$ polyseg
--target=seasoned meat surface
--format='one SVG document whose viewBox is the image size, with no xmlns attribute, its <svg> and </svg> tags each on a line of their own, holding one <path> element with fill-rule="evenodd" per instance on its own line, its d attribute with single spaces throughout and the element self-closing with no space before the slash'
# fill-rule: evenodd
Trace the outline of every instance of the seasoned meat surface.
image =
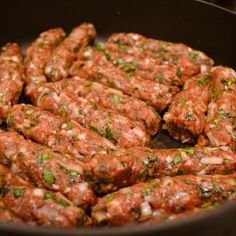
<svg viewBox="0 0 236 236">
<path fill-rule="evenodd" d="M 125 187 L 140 182 L 144 182 L 151 178 L 157 178 L 165 176 L 188 175 L 203 175 L 228 174 L 234 172 L 236 169 L 236 154 L 230 152 L 215 148 L 196 147 L 177 149 L 154 149 L 139 147 L 119 150 L 110 154 L 102 155 L 99 154 L 94 156 L 90 161 L 86 163 L 86 176 L 88 181 L 89 181 L 95 186 L 96 192 L 101 193 L 105 192 L 106 193 L 114 191 L 121 187 Z"/>
<path fill-rule="evenodd" d="M 72 96 L 76 95 L 77 102 L 82 98 L 86 99 L 96 108 L 101 107 L 115 111 L 127 117 L 133 121 L 144 123 L 147 130 L 151 135 L 155 135 L 160 128 L 160 117 L 153 107 L 149 106 L 144 102 L 138 99 L 125 95 L 122 91 L 111 88 L 101 84 L 83 79 L 79 77 L 75 77 L 69 79 L 61 80 L 60 82 L 54 83 L 54 86 L 50 84 L 50 88 L 55 86 L 57 94 L 61 92 L 68 92 Z M 49 86 L 45 84 L 39 88 L 34 92 L 30 94 L 30 98 L 31 98 L 35 105 L 40 106 L 42 102 L 47 100 L 48 92 L 42 93 Z M 66 112 L 69 113 L 67 110 L 61 109 L 61 115 Z M 51 102 L 49 106 L 52 106 Z M 75 107 L 73 110 L 76 111 Z M 41 94 L 41 96 L 38 95 Z"/>
<path fill-rule="evenodd" d="M 96 45 L 97 49 L 103 52 L 108 60 L 110 61 L 117 67 L 124 71 L 124 72 L 132 74 L 134 76 L 139 76 L 146 79 L 155 81 L 162 84 L 173 85 L 182 85 L 188 78 L 197 74 L 200 72 L 200 67 L 197 63 L 187 59 L 179 55 L 170 53 L 163 49 L 158 52 L 154 52 L 146 49 L 142 47 L 136 47 L 135 45 L 131 45 L 111 43 L 102 42 Z"/>
<path fill-rule="evenodd" d="M 23 58 L 21 50 L 18 44 L 14 43 L 9 43 L 1 48 L 0 59 L 0 119 L 5 122 L 9 111 L 13 105 L 17 103 L 22 91 L 24 78 L 23 63 Z"/>
<path fill-rule="evenodd" d="M 170 86 L 153 81 L 148 81 L 144 79 L 137 76 L 132 76 L 132 74 L 124 72 L 118 68 L 115 67 L 111 62 L 107 60 L 104 54 L 90 47 L 81 51 L 77 55 L 77 60 L 72 66 L 70 70 L 72 76 L 78 76 L 92 81 L 96 81 L 103 84 L 116 89 L 120 90 L 126 94 L 140 99 L 155 107 L 158 110 L 162 110 L 166 108 L 171 102 L 174 95 L 179 91 L 178 87 L 174 86 Z"/>
<path fill-rule="evenodd" d="M 39 188 L 34 187 L 33 185 L 12 173 L 11 171 L 2 165 L 0 165 L 0 182 L 1 202 L 4 208 L 6 208 L 14 213 L 18 217 L 27 222 L 35 222 L 40 225 L 49 225 L 61 227 L 73 227 L 81 225 L 90 225 L 91 221 L 85 214 L 83 210 L 72 205 L 72 203 L 62 195 L 59 193 L 49 191 L 45 189 Z"/>
<path fill-rule="evenodd" d="M 210 103 L 208 104 L 208 108 L 206 121 L 206 125 L 202 136 L 199 137 L 198 144 L 205 146 L 209 145 L 213 147 L 227 146 L 236 153 L 236 73 L 233 69 L 221 66 L 217 66 L 212 69 L 213 78 L 210 84 Z"/>
<path fill-rule="evenodd" d="M 200 176 L 195 176 L 187 175 L 172 177 L 165 177 L 157 179 L 154 179 L 146 183 L 139 183 L 130 187 L 120 189 L 116 192 L 111 193 L 98 200 L 98 203 L 93 208 L 92 215 L 97 224 L 120 225 L 136 222 L 142 222 L 152 218 L 156 211 L 162 210 L 165 212 L 178 213 L 193 209 L 197 207 L 206 208 L 212 206 L 219 206 L 227 200 L 235 199 L 236 197 L 235 191 L 236 189 L 235 181 L 236 173 L 230 175 Z"/>
<path fill-rule="evenodd" d="M 48 77 L 52 81 L 60 80 L 61 79 L 66 78 L 69 74 L 69 70 L 70 66 L 75 59 L 76 58 L 76 54 L 81 47 L 84 47 L 88 45 L 90 41 L 95 39 L 96 37 L 96 31 L 93 25 L 89 23 L 83 23 L 83 24 L 73 29 L 71 33 L 64 40 L 54 51 L 52 55 L 45 68 L 45 72 Z"/>
<path fill-rule="evenodd" d="M 31 44 L 25 52 L 25 57 L 17 43 L 8 43 L 1 48 L 0 56 L 0 222 L 11 222 L 31 226 L 48 226 L 66 228 L 106 226 L 116 226 L 128 224 L 141 224 L 146 225 L 186 218 L 197 213 L 220 206 L 226 202 L 236 198 L 236 73 L 233 69 L 222 66 L 213 67 L 214 61 L 204 53 L 181 43 L 175 43 L 149 38 L 136 33 L 115 33 L 101 41 L 93 24 L 85 23 L 75 26 L 67 36 L 62 28 L 54 28 L 41 33 Z M 21 94 L 25 82 L 25 94 Z"/>
<path fill-rule="evenodd" d="M 26 76 L 25 81 L 27 85 L 31 85 L 32 86 L 27 86 L 26 90 L 26 94 L 28 93 L 35 84 L 39 84 L 47 82 L 47 79 L 44 73 L 44 69 L 46 65 L 50 60 L 53 51 L 63 39 L 65 36 L 64 30 L 60 28 L 56 28 L 44 32 L 40 34 L 38 38 L 33 42 L 26 52 L 25 65 Z"/>
<path fill-rule="evenodd" d="M 167 52 L 176 55 L 184 57 L 194 62 L 199 64 L 201 69 L 201 72 L 205 72 L 209 71 L 213 64 L 213 60 L 203 53 L 203 52 L 195 50 L 181 43 L 173 43 L 160 40 L 153 39 L 147 38 L 139 34 L 135 33 L 114 33 L 109 37 L 108 42 L 112 42 L 124 47 L 128 45 L 129 46 L 135 46 L 141 49 L 148 50 L 150 50 L 157 53 Z"/>
<path fill-rule="evenodd" d="M 183 90 L 176 95 L 173 100 L 168 110 L 164 115 L 165 127 L 169 133 L 174 139 L 179 140 L 184 143 L 194 141 L 203 131 L 205 127 L 205 116 L 207 111 L 209 99 L 209 84 L 212 78 L 211 72 L 206 74 L 201 74 L 190 79 L 186 81 Z"/>
<path fill-rule="evenodd" d="M 25 139 L 15 132 L 6 132 L 0 130 L 0 163 L 9 166 L 16 173 L 27 180 L 32 180 L 33 183 L 39 187 L 45 188 L 54 191 L 60 192 L 66 196 L 72 202 L 76 205 L 86 208 L 95 204 L 96 198 L 90 185 L 85 180 L 85 173 L 83 164 L 73 157 L 68 155 L 65 156 L 55 152 L 46 147 Z"/>
<path fill-rule="evenodd" d="M 5 208 L 0 207 L 0 221 L 4 222 L 15 223 L 22 223 L 22 220 L 16 216 L 13 212 Z M 1 207 L 2 203 L 0 200 L 0 205 Z"/>
<path fill-rule="evenodd" d="M 20 104 L 13 107 L 9 116 L 7 120 L 8 127 L 14 129 L 22 134 L 26 137 L 31 139 L 41 144 L 46 145 L 54 150 L 64 154 L 69 154 L 85 162 L 86 157 L 92 156 L 98 152 L 105 153 L 112 151 L 116 148 L 110 141 L 104 138 L 92 131 L 81 127 L 78 123 L 71 119 L 60 116 L 55 115 L 49 112 L 33 106 L 24 104 Z"/>
<path fill-rule="evenodd" d="M 53 83 L 47 83 L 40 86 L 33 90 L 30 96 L 31 99 L 35 105 L 41 108 L 52 112 L 58 115 L 61 115 L 77 121 L 82 126 L 92 130 L 98 134 L 110 140 L 116 145 L 120 147 L 147 146 L 150 144 L 150 137 L 145 128 L 144 124 L 139 121 L 134 121 L 119 113 L 119 112 L 104 108 L 100 106 L 94 101 L 79 97 L 73 92 L 66 88 L 69 80 L 64 80 Z"/>
</svg>

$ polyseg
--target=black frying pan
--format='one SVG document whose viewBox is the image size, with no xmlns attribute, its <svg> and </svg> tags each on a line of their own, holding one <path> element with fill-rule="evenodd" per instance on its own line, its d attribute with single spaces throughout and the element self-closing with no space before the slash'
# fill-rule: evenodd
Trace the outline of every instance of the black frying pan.
<svg viewBox="0 0 236 236">
<path fill-rule="evenodd" d="M 64 28 L 69 31 L 73 27 L 85 21 L 94 23 L 98 32 L 99 37 L 103 38 L 112 33 L 124 31 L 129 32 L 137 32 L 149 37 L 176 42 L 182 42 L 205 52 L 214 59 L 216 64 L 220 64 L 230 66 L 236 69 L 236 15 L 231 12 L 212 5 L 207 4 L 201 1 L 181 0 L 107 0 L 82 1 L 76 0 L 28 0 L 12 1 L 4 1 L 0 6 L 0 46 L 9 41 L 20 43 L 24 49 L 41 32 L 50 28 L 59 26 Z M 146 226 L 141 225 L 105 228 L 65 230 L 61 229 L 23 226 L 11 224 L 0 223 L 0 235 L 62 235 L 66 236 L 75 235 L 85 235 L 89 236 L 100 235 L 156 235 L 160 236 L 169 235 L 199 235 L 203 236 L 208 235 L 236 235 L 235 218 L 236 220 L 236 202 L 231 202 L 217 209 L 206 211 L 186 219 Z M 159 137 L 159 141 L 166 140 L 164 146 L 178 146 L 164 135 Z"/>
</svg>

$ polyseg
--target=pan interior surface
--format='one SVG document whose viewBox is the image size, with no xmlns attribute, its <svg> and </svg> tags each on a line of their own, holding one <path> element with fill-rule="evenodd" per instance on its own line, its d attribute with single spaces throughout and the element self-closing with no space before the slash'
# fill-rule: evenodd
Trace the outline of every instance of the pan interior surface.
<svg viewBox="0 0 236 236">
<path fill-rule="evenodd" d="M 205 3 L 201 1 L 189 1 L 181 0 L 177 1 L 169 0 L 152 0 L 146 1 L 124 0 L 115 1 L 107 0 L 102 0 L 98 1 L 94 0 L 86 1 L 70 0 L 66 1 L 60 0 L 53 0 L 49 1 L 43 0 L 24 0 L 11 2 L 7 1 L 1 4 L 0 25 L 0 45 L 10 42 L 19 42 L 24 50 L 30 43 L 41 32 L 50 28 L 61 26 L 68 32 L 73 27 L 83 22 L 92 22 L 95 26 L 99 36 L 98 40 L 105 38 L 113 32 L 136 32 L 144 35 L 148 37 L 160 39 L 168 41 L 185 43 L 193 48 L 203 51 L 215 60 L 215 64 L 229 66 L 236 69 L 236 49 L 235 45 L 236 39 L 236 31 L 233 30 L 236 23 L 236 15 L 217 7 Z M 178 220 L 171 222 L 166 222 L 150 226 L 128 226 L 115 228 L 78 229 L 66 230 L 47 228 L 35 228 L 29 229 L 28 227 L 1 223 L 0 228 L 1 235 L 104 235 L 175 235 L 236 235 L 236 230 L 233 223 L 236 216 L 236 203 L 229 203 L 219 209 L 217 209 L 194 216 L 184 220 Z M 179 143 L 170 138 L 164 130 L 153 139 L 153 146 L 157 148 L 164 148 L 181 147 L 186 146 Z"/>
</svg>

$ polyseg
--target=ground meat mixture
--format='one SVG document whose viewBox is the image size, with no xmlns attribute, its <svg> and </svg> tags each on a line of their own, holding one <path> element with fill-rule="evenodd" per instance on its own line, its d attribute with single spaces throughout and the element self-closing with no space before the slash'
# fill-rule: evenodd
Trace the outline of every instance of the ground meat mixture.
<svg viewBox="0 0 236 236">
<path fill-rule="evenodd" d="M 140 99 L 155 107 L 156 109 L 161 110 L 165 109 L 169 105 L 172 100 L 173 96 L 179 91 L 178 87 L 174 86 L 170 86 L 153 81 L 148 82 L 144 79 L 125 72 L 114 66 L 111 62 L 107 60 L 105 55 L 97 50 L 90 47 L 79 52 L 77 55 L 78 60 L 73 64 L 70 70 L 72 76 L 78 76 L 92 81 L 96 81 L 103 84 L 120 90 L 126 94 Z"/>
<path fill-rule="evenodd" d="M 9 43 L 1 48 L 0 59 L 0 120 L 6 121 L 7 116 L 9 111 L 12 106 L 17 103 L 22 91 L 24 78 L 23 65 L 23 58 L 21 50 L 18 44 L 13 43 Z"/>
<path fill-rule="evenodd" d="M 81 127 L 78 123 L 73 120 L 59 116 L 54 115 L 37 107 L 30 105 L 22 104 L 14 105 L 7 119 L 8 127 L 14 129 L 22 134 L 26 137 L 31 139 L 41 144 L 47 145 L 54 150 L 65 154 L 69 154 L 79 159 L 84 161 L 86 159 L 85 156 L 92 156 L 99 152 L 104 153 L 110 152 L 116 148 L 110 141 L 100 136 L 94 132 L 85 128 Z"/>
<path fill-rule="evenodd" d="M 13 173 L 8 169 L 2 165 L 0 165 L 0 183 L 1 203 L 5 209 L 6 208 L 12 212 L 18 217 L 24 221 L 29 222 L 35 222 L 40 225 L 51 225 L 61 227 L 71 227 L 89 225 L 91 224 L 91 220 L 86 216 L 83 210 L 72 205 L 72 203 L 62 195 L 59 193 L 49 191 L 45 189 L 39 188 L 34 187 L 33 185 L 19 177 Z"/>
<path fill-rule="evenodd" d="M 235 195 L 236 185 L 235 181 L 236 173 L 230 175 L 200 176 L 190 176 L 190 175 L 171 177 L 166 177 L 157 179 L 153 179 L 146 183 L 140 183 L 127 188 L 123 188 L 116 192 L 111 193 L 98 200 L 98 203 L 93 207 L 92 214 L 97 224 L 120 225 L 136 222 L 142 222 L 151 218 L 161 210 L 165 212 L 176 213 L 176 214 L 196 208 L 207 208 L 213 206 L 219 206 L 227 200 L 234 199 Z"/>
<path fill-rule="evenodd" d="M 208 109 L 207 113 L 206 124 L 203 135 L 200 136 L 198 142 L 199 145 L 207 146 L 209 145 L 214 147 L 227 146 L 236 153 L 236 73 L 233 69 L 225 67 L 219 66 L 212 69 L 213 77 L 210 86 L 210 102 L 208 105 Z"/>
<path fill-rule="evenodd" d="M 206 115 L 209 99 L 209 84 L 212 78 L 211 72 L 206 74 L 201 74 L 190 79 L 186 81 L 183 90 L 176 95 L 173 100 L 168 110 L 165 114 L 163 118 L 165 122 L 165 127 L 169 133 L 174 139 L 179 140 L 184 143 L 194 141 L 203 131 L 205 127 L 205 113 Z"/>
<path fill-rule="evenodd" d="M 10 167 L 14 173 L 16 173 L 26 180 L 30 180 L 39 187 L 46 188 L 50 190 L 60 192 L 76 205 L 86 208 L 95 204 L 96 198 L 89 184 L 85 180 L 84 166 L 74 157 L 67 155 L 65 156 L 58 153 L 54 152 L 48 148 L 28 140 L 26 140 L 21 136 L 15 132 L 5 132 L 0 130 L 0 153 L 1 157 L 0 162 L 5 165 Z"/>
<path fill-rule="evenodd" d="M 70 66 L 75 59 L 76 58 L 76 54 L 81 47 L 87 46 L 90 41 L 96 38 L 96 31 L 93 25 L 88 23 L 85 23 L 73 29 L 71 33 L 68 36 L 54 51 L 51 58 L 47 63 L 45 70 L 46 75 L 53 81 L 59 80 L 65 78 L 69 75 L 69 70 Z"/>
<path fill-rule="evenodd" d="M 35 105 L 45 110 L 51 111 L 55 114 L 64 116 L 69 118 L 74 119 L 84 127 L 92 130 L 98 134 L 110 140 L 119 147 L 146 146 L 150 145 L 150 137 L 146 130 L 144 125 L 139 121 L 133 121 L 118 112 L 109 109 L 105 109 L 95 102 L 78 96 L 66 88 L 68 79 L 53 83 L 47 83 L 37 87 L 29 96 Z"/>
<path fill-rule="evenodd" d="M 179 149 L 153 149 L 138 147 L 136 148 L 119 150 L 111 154 L 103 155 L 98 154 L 87 163 L 86 172 L 87 181 L 93 184 L 97 193 L 106 193 L 114 191 L 121 187 L 125 187 L 140 182 L 144 182 L 151 178 L 156 178 L 164 176 L 189 175 L 201 175 L 228 174 L 234 172 L 236 169 L 236 154 L 216 148 L 195 147 Z"/>
</svg>

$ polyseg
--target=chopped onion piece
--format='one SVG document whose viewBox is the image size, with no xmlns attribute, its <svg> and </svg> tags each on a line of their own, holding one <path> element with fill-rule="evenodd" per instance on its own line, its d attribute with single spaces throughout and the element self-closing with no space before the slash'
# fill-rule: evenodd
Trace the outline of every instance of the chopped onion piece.
<svg viewBox="0 0 236 236">
<path fill-rule="evenodd" d="M 210 157 L 212 158 L 208 157 L 203 157 L 205 158 L 201 158 L 201 163 L 204 164 L 214 165 L 219 164 L 223 164 L 223 158 L 217 157 Z"/>
</svg>

